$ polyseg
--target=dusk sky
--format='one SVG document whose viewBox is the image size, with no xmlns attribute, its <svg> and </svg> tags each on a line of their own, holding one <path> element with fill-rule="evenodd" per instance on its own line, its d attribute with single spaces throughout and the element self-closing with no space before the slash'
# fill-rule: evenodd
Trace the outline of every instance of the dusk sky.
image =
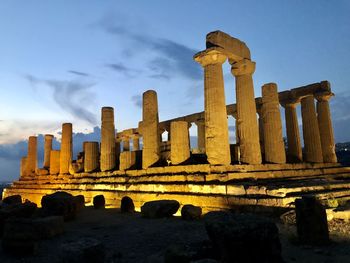
<svg viewBox="0 0 350 263">
<path fill-rule="evenodd" d="M 223 1 L 190 0 L 176 1 L 85 1 L 32 1 L 2 0 L 0 4 L 0 167 L 0 181 L 12 180 L 19 177 L 19 159 L 26 154 L 26 139 L 31 135 L 51 133 L 58 137 L 62 122 L 72 122 L 75 135 L 74 140 L 76 152 L 84 140 L 99 139 L 99 129 L 93 127 L 100 126 L 100 110 L 102 106 L 114 106 L 117 131 L 136 126 L 141 119 L 141 95 L 145 90 L 154 89 L 158 94 L 160 121 L 204 110 L 203 85 L 203 70 L 192 58 L 195 53 L 205 48 L 205 34 L 215 30 L 221 30 L 245 42 L 251 51 L 252 60 L 256 62 L 256 71 L 254 75 L 255 95 L 260 97 L 262 84 L 276 82 L 280 91 L 293 88 L 324 80 L 330 81 L 335 96 L 331 101 L 331 105 L 336 142 L 350 141 L 350 0 L 331 1 L 327 0 Z M 227 62 L 224 67 L 226 98 L 227 104 L 235 103 L 234 81 Z M 191 135 L 195 136 L 195 129 L 191 129 Z M 233 126 L 233 119 L 228 124 Z"/>
</svg>

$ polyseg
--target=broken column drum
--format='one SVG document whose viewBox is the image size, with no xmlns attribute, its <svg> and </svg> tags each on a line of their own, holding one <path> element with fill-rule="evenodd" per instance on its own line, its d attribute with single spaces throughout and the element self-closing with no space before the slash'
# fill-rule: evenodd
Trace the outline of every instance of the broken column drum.
<svg viewBox="0 0 350 263">
<path fill-rule="evenodd" d="M 60 160 L 60 174 L 68 174 L 69 172 L 69 167 L 72 161 L 72 123 L 65 123 L 63 124 L 62 125 L 62 137 L 61 141 Z"/>
<path fill-rule="evenodd" d="M 50 169 L 49 167 L 50 174 L 55 175 L 60 173 L 60 150 L 51 150 L 50 155 Z"/>
<path fill-rule="evenodd" d="M 96 171 L 99 167 L 99 143 L 97 142 L 85 142 L 84 151 L 84 171 L 87 172 L 91 172 Z"/>
<path fill-rule="evenodd" d="M 261 164 L 261 152 L 259 140 L 259 131 L 256 113 L 257 115 L 252 75 L 255 70 L 255 63 L 247 59 L 242 60 L 232 64 L 231 72 L 235 76 L 236 88 L 237 126 L 239 140 L 241 161 L 242 163 L 253 164 Z"/>
<path fill-rule="evenodd" d="M 323 158 L 322 151 L 321 142 L 317 118 L 314 101 L 314 95 L 309 95 L 301 99 L 301 109 L 302 115 L 303 133 L 304 141 L 305 157 L 304 159 L 306 162 L 321 163 L 323 162 Z"/>
<path fill-rule="evenodd" d="M 142 109 L 143 117 L 141 124 L 140 122 L 141 128 L 140 126 L 143 139 L 142 164 L 143 169 L 145 169 L 156 163 L 160 157 L 160 142 L 159 123 L 158 110 L 157 93 L 153 90 L 149 90 L 143 93 L 143 111 Z"/>
<path fill-rule="evenodd" d="M 205 151 L 205 125 L 204 121 L 198 121 L 197 123 L 196 121 L 197 129 L 197 147 L 199 151 L 199 152 L 204 153 Z"/>
<path fill-rule="evenodd" d="M 279 103 L 279 99 L 277 89 L 277 84 L 273 83 L 266 84 L 262 86 L 262 120 L 264 141 L 265 161 L 269 163 L 278 163 L 282 164 L 286 162 L 285 148 L 283 140 L 282 127 L 282 123 L 280 114 Z"/>
<path fill-rule="evenodd" d="M 171 163 L 174 164 L 178 164 L 182 163 L 190 158 L 190 145 L 189 138 L 188 123 L 185 121 L 173 121 L 170 126 L 171 134 L 171 148 L 170 155 Z"/>
<path fill-rule="evenodd" d="M 52 149 L 52 147 L 53 135 L 49 134 L 46 134 L 44 138 L 44 160 L 43 167 L 47 169 L 50 165 L 50 153 Z"/>
<path fill-rule="evenodd" d="M 205 121 L 205 147 L 207 158 L 209 163 L 215 165 L 229 165 L 231 161 L 229 142 L 228 127 L 225 96 L 222 65 L 227 59 L 226 55 L 222 52 L 220 48 L 211 48 L 213 49 L 208 49 L 195 55 L 194 59 L 204 67 L 204 77 Z"/>
<path fill-rule="evenodd" d="M 101 146 L 100 167 L 101 171 L 105 171 L 112 170 L 116 168 L 116 141 L 115 136 L 114 113 L 114 109 L 111 107 L 103 107 L 101 113 L 101 119 L 102 123 L 101 128 Z"/>
<path fill-rule="evenodd" d="M 35 171 L 37 167 L 37 137 L 35 136 L 30 136 L 28 140 L 28 150 L 26 166 L 26 175 L 31 175 L 35 174 Z"/>
</svg>

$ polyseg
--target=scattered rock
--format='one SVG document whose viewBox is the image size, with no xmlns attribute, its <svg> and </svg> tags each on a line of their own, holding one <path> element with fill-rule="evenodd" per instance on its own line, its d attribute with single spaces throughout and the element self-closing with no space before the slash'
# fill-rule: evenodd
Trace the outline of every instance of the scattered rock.
<svg viewBox="0 0 350 263">
<path fill-rule="evenodd" d="M 143 217 L 150 218 L 155 218 L 170 217 L 174 214 L 176 213 L 180 206 L 179 202 L 175 200 L 158 200 L 156 201 L 152 201 L 144 203 L 144 204 L 141 208 L 141 213 Z"/>
<path fill-rule="evenodd" d="M 105 254 L 104 245 L 99 241 L 95 239 L 91 238 L 84 238 L 61 245 L 62 253 L 62 262 L 67 263 L 79 263 L 83 262 L 88 263 L 101 263 L 105 262 Z"/>
<path fill-rule="evenodd" d="M 182 219 L 189 220 L 199 219 L 201 217 L 202 211 L 201 207 L 188 204 L 189 205 L 184 205 L 181 210 L 181 215 Z"/>
<path fill-rule="evenodd" d="M 105 207 L 105 199 L 103 195 L 98 195 L 94 197 L 93 200 L 93 204 L 95 209 L 104 209 Z"/>
<path fill-rule="evenodd" d="M 328 228 L 327 217 L 325 209 L 319 201 L 313 196 L 305 196 L 300 199 L 295 199 L 296 215 L 296 220 L 298 236 L 301 243 L 312 245 L 323 245 L 329 243 L 329 233 Z"/>
<path fill-rule="evenodd" d="M 278 229 L 274 223 L 268 219 L 254 215 L 246 214 L 239 214 L 235 215 L 227 212 L 211 212 L 204 216 L 205 222 L 205 226 L 209 237 L 212 241 L 216 252 L 221 262 L 261 262 L 283 262 L 281 255 L 281 242 L 280 244 Z"/>
<path fill-rule="evenodd" d="M 294 209 L 292 210 L 291 210 L 285 213 L 280 216 L 280 220 L 284 223 L 282 224 L 291 225 L 295 225 L 296 223 L 296 213 Z"/>
<path fill-rule="evenodd" d="M 48 216 L 49 215 L 63 216 L 65 221 L 71 220 L 75 218 L 77 213 L 77 209 L 76 202 L 73 196 L 70 194 L 66 192 L 57 192 L 52 194 L 43 196 L 41 202 L 42 207 L 44 212 L 46 212 Z"/>
<path fill-rule="evenodd" d="M 83 195 L 76 195 L 78 196 L 74 196 L 74 198 L 76 205 L 77 210 L 80 210 L 85 207 L 85 199 Z"/>
<path fill-rule="evenodd" d="M 5 197 L 2 201 L 2 203 L 7 205 L 20 204 L 22 203 L 22 197 L 19 195 L 13 195 L 11 196 Z"/>
<path fill-rule="evenodd" d="M 121 200 L 121 204 L 120 209 L 122 213 L 131 213 L 135 212 L 135 207 L 133 201 L 130 197 L 126 196 L 124 196 Z"/>
</svg>

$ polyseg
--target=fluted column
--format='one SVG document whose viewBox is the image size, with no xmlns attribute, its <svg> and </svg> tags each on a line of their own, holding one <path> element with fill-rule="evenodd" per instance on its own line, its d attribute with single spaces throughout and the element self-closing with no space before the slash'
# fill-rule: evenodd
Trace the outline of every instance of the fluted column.
<svg viewBox="0 0 350 263">
<path fill-rule="evenodd" d="M 101 111 L 101 146 L 100 167 L 101 171 L 107 171 L 115 169 L 116 165 L 116 141 L 115 136 L 114 113 L 114 109 L 111 107 L 103 107 Z"/>
<path fill-rule="evenodd" d="M 204 121 L 198 121 L 197 123 L 196 121 L 197 129 L 197 147 L 199 152 L 204 153 L 205 153 L 205 125 Z"/>
<path fill-rule="evenodd" d="M 21 158 L 20 167 L 20 177 L 28 175 L 26 174 L 27 170 L 27 157 L 23 157 Z"/>
<path fill-rule="evenodd" d="M 304 159 L 306 162 L 321 163 L 323 162 L 321 142 L 317 118 L 314 101 L 314 95 L 309 95 L 301 99 L 302 123 L 303 121 L 303 133 L 304 141 L 305 157 Z"/>
<path fill-rule="evenodd" d="M 46 134 L 44 138 L 44 160 L 43 167 L 45 168 L 49 168 L 50 164 L 50 153 L 52 149 L 52 147 L 53 135 L 49 134 Z"/>
<path fill-rule="evenodd" d="M 137 151 L 140 150 L 139 139 L 139 137 L 135 135 L 134 134 L 132 141 L 133 139 L 133 151 Z"/>
<path fill-rule="evenodd" d="M 60 160 L 60 174 L 68 174 L 69 172 L 69 167 L 72 161 L 72 123 L 64 123 L 62 126 L 62 137 L 61 141 Z"/>
<path fill-rule="evenodd" d="M 27 160 L 26 171 L 26 175 L 34 175 L 37 167 L 37 137 L 35 136 L 30 136 L 28 140 L 28 149 Z"/>
<path fill-rule="evenodd" d="M 286 133 L 287 131 L 287 142 L 288 146 L 287 150 L 288 160 L 291 162 L 300 162 L 303 160 L 301 143 L 300 136 L 298 120 L 296 109 L 297 103 L 293 102 L 289 102 L 287 103 L 283 103 L 282 105 L 285 109 Z"/>
<path fill-rule="evenodd" d="M 319 93 L 321 94 L 316 94 L 317 104 L 318 123 L 320 132 L 321 143 L 323 156 L 323 161 L 327 163 L 337 163 L 337 157 L 335 151 L 335 146 L 333 129 L 329 104 L 329 99 L 335 94 L 329 93 Z"/>
<path fill-rule="evenodd" d="M 92 172 L 97 170 L 99 166 L 99 143 L 97 142 L 90 141 L 84 143 L 84 171 L 87 172 Z"/>
<path fill-rule="evenodd" d="M 255 62 L 245 59 L 233 64 L 231 71 L 236 80 L 236 94 L 237 116 L 238 134 L 239 138 L 241 162 L 249 164 L 261 164 L 261 152 L 259 140 L 259 132 L 256 113 L 257 113 L 254 92 L 252 75 L 255 70 Z"/>
<path fill-rule="evenodd" d="M 153 90 L 149 90 L 143 93 L 143 118 L 141 123 L 140 121 L 140 128 L 143 138 L 142 164 L 143 169 L 145 169 L 156 163 L 160 157 L 160 142 L 159 123 L 158 110 L 157 93 Z"/>
<path fill-rule="evenodd" d="M 130 151 L 130 141 L 129 137 L 124 137 L 122 141 L 123 143 L 123 151 Z"/>
<path fill-rule="evenodd" d="M 172 134 L 171 141 L 170 155 L 171 163 L 174 164 L 179 164 L 185 161 L 190 158 L 190 144 L 189 140 L 188 123 L 185 121 L 173 121 L 170 126 L 171 134 Z"/>
<path fill-rule="evenodd" d="M 50 155 L 50 174 L 52 175 L 59 174 L 60 172 L 60 150 L 51 150 Z"/>
<path fill-rule="evenodd" d="M 195 56 L 195 60 L 204 67 L 204 77 L 205 121 L 205 149 L 209 164 L 218 165 L 229 165 L 231 161 L 228 130 L 228 126 L 226 106 L 224 84 L 222 65 L 227 59 L 226 55 L 218 48 L 214 49 L 211 49 L 201 52 Z"/>
<path fill-rule="evenodd" d="M 284 146 L 282 130 L 282 123 L 280 114 L 279 103 L 279 99 L 278 95 L 277 86 L 275 83 L 271 83 L 263 85 L 262 90 L 262 108 L 263 128 L 265 157 L 265 161 L 271 163 L 285 163 L 286 161 L 285 146 Z"/>
</svg>

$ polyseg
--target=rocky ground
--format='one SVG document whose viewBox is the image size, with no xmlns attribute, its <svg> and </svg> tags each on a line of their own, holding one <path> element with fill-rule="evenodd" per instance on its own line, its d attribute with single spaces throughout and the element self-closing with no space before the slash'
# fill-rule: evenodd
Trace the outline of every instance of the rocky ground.
<svg viewBox="0 0 350 263">
<path fill-rule="evenodd" d="M 87 206 L 79 213 L 77 218 L 64 224 L 65 230 L 64 234 L 53 238 L 41 241 L 35 255 L 23 257 L 17 257 L 4 253 L 0 248 L 0 262 L 62 262 L 63 254 L 63 249 L 76 241 L 91 238 L 99 240 L 103 243 L 106 253 L 106 262 L 163 262 L 164 254 L 167 248 L 174 245 L 184 245 L 189 247 L 209 239 L 205 229 L 203 220 L 189 221 L 183 220 L 179 217 L 156 219 L 145 219 L 139 213 L 129 214 L 121 214 L 118 209 L 97 210 Z M 350 223 L 339 220 L 332 220 L 329 225 L 332 242 L 329 246 L 317 247 L 307 246 L 298 244 L 295 226 L 282 224 L 279 219 L 274 219 L 279 227 L 283 258 L 287 262 L 315 262 L 319 263 L 326 262 L 350 262 Z"/>
</svg>

